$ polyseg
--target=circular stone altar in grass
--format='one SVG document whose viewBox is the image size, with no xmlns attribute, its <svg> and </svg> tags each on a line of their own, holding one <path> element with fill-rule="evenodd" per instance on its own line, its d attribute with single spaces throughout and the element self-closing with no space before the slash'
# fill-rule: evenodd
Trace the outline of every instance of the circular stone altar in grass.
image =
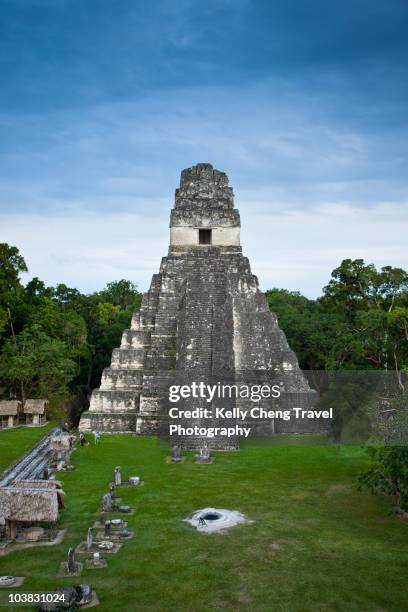
<svg viewBox="0 0 408 612">
<path fill-rule="evenodd" d="M 234 511 L 225 509 L 206 508 L 201 510 L 196 511 L 191 518 L 185 519 L 185 522 L 189 523 L 199 531 L 205 533 L 209 533 L 222 532 L 237 525 L 251 522 L 243 514 L 238 511 Z"/>
</svg>

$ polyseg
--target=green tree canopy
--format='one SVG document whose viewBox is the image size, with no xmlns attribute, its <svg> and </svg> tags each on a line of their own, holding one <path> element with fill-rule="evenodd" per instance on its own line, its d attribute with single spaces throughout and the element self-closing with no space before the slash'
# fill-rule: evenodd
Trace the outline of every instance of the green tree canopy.
<svg viewBox="0 0 408 612">
<path fill-rule="evenodd" d="M 33 325 L 21 332 L 13 339 L 7 339 L 0 354 L 0 377 L 9 385 L 15 396 L 19 396 L 22 402 L 29 397 L 45 397 L 51 399 L 62 399 L 67 393 L 69 384 L 76 374 L 76 366 L 74 362 L 69 356 L 69 350 L 65 343 L 49 336 L 38 326 Z"/>
</svg>

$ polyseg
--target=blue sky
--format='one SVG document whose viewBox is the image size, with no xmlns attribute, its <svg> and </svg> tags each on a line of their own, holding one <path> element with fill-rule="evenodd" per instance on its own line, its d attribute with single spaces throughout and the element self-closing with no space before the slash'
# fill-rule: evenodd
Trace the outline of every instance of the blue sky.
<svg viewBox="0 0 408 612">
<path fill-rule="evenodd" d="M 167 250 L 169 214 L 181 169 L 198 162 L 209 162 L 228 173 L 241 214 L 243 248 L 263 289 L 277 285 L 315 297 L 343 257 L 362 257 L 379 265 L 408 266 L 406 239 L 408 227 L 408 109 L 408 3 L 404 0 L 363 0 L 209 1 L 65 0 L 0 0 L 0 60 L 2 83 L 0 95 L 0 240 L 17 245 L 27 261 L 31 276 L 38 276 L 50 284 L 65 282 L 84 291 L 99 289 L 110 280 L 127 277 L 145 289 Z"/>
</svg>

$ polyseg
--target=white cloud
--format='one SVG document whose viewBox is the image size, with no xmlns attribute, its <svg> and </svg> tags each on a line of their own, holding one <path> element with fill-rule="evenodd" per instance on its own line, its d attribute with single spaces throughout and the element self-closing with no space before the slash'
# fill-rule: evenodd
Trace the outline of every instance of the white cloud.
<svg viewBox="0 0 408 612">
<path fill-rule="evenodd" d="M 109 103 L 84 109 L 50 113 L 44 116 L 0 117 L 11 144 L 4 153 L 0 186 L 0 209 L 7 210 L 23 209 L 40 212 L 80 200 L 85 209 L 126 210 L 144 214 L 147 206 L 152 207 L 157 200 L 168 196 L 176 185 L 180 169 L 201 161 L 208 161 L 229 174 L 232 184 L 242 196 L 263 190 L 300 206 L 309 206 L 325 202 L 348 201 L 368 205 L 384 200 L 406 201 L 405 156 L 406 141 L 402 131 L 399 138 L 382 126 L 366 127 L 361 121 L 357 126 L 343 118 L 333 117 L 323 94 L 318 100 L 303 91 L 288 88 L 284 80 L 275 80 L 243 86 L 182 88 L 151 93 L 132 101 Z M 268 207 L 273 201 L 273 197 L 267 200 Z"/>
<path fill-rule="evenodd" d="M 273 217 L 263 214 L 250 215 L 250 202 L 245 202 L 241 216 L 244 220 L 242 234 L 243 242 L 253 261 L 253 267 L 258 276 L 263 289 L 274 286 L 300 291 L 306 295 L 312 297 L 319 295 L 323 286 L 329 281 L 331 271 L 346 258 L 362 258 L 367 262 L 372 262 L 378 267 L 389 265 L 408 269 L 408 253 L 406 249 L 406 237 L 408 230 L 408 204 L 385 203 L 374 206 L 369 209 L 348 204 L 322 205 L 306 209 L 281 208 L 282 212 L 278 213 Z"/>
<path fill-rule="evenodd" d="M 332 270 L 345 258 L 362 258 L 379 266 L 392 265 L 408 269 L 408 254 L 406 250 L 406 236 L 408 232 L 408 206 L 403 204 L 383 203 L 368 210 L 348 204 L 321 205 L 305 210 L 282 205 L 274 215 L 253 211 L 251 199 L 235 202 L 241 213 L 243 251 L 250 259 L 253 271 L 258 277 L 262 288 L 279 287 L 300 291 L 311 298 L 319 295 L 322 287 L 328 282 Z M 164 214 L 156 216 L 144 216 L 126 213 L 61 214 L 57 215 L 13 214 L 0 215 L 1 239 L 17 246 L 27 261 L 31 276 L 40 276 L 48 285 L 62 282 L 86 292 L 99 289 L 112 279 L 127 278 L 137 282 L 141 289 L 147 290 L 152 274 L 158 271 L 161 257 L 167 254 L 169 213 L 172 204 L 169 200 L 167 210 L 160 204 Z"/>
<path fill-rule="evenodd" d="M 398 138 L 386 126 L 355 124 L 334 116 L 329 99 L 313 96 L 277 80 L 240 87 L 200 87 L 154 92 L 134 100 L 43 116 L 0 117 L 9 138 L 2 165 L 3 178 L 0 182 L 1 240 L 17 245 L 28 262 L 31 274 L 42 278 L 49 284 L 64 282 L 85 291 L 98 290 L 108 281 L 127 276 L 145 289 L 167 251 L 169 213 L 181 169 L 203 160 L 228 173 L 236 194 L 236 205 L 241 211 L 244 254 L 248 255 L 264 289 L 275 286 L 298 290 L 310 296 L 318 295 L 329 279 L 330 273 L 344 258 L 361 257 L 380 266 L 388 264 L 408 268 L 405 242 L 408 226 L 405 150 L 407 141 L 402 130 Z"/>
</svg>

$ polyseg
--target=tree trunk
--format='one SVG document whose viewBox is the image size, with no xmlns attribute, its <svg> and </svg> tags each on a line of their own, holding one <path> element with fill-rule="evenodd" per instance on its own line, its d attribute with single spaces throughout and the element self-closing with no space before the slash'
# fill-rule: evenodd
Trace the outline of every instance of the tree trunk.
<svg viewBox="0 0 408 612">
<path fill-rule="evenodd" d="M 7 306 L 7 310 L 9 321 L 10 328 L 14 344 L 17 346 L 16 334 L 15 333 L 14 326 L 11 313 L 9 306 Z M 24 408 L 25 400 L 25 393 L 24 384 L 21 380 L 20 383 L 20 393 L 22 405 Z"/>
<path fill-rule="evenodd" d="M 92 353 L 88 370 L 87 381 L 86 391 L 87 393 L 87 399 L 88 399 L 92 391 L 91 384 L 91 380 L 93 371 L 94 361 L 94 356 Z"/>
</svg>

